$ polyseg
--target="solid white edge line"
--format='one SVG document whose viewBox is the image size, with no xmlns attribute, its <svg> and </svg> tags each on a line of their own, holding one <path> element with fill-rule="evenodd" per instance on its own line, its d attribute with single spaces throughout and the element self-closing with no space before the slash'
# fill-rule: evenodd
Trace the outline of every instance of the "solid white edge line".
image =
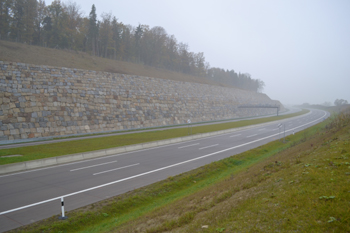
<svg viewBox="0 0 350 233">
<path fill-rule="evenodd" d="M 107 186 L 118 183 L 135 178 L 153 173 L 173 167 L 194 161 L 224 152 L 241 147 L 247 145 L 273 137 L 279 135 L 279 133 L 275 134 L 246 143 L 236 146 L 219 151 L 215 152 L 202 156 L 192 159 L 171 165 L 143 173 L 122 179 L 111 182 L 97 186 L 82 190 L 68 194 L 60 196 L 43 201 L 24 206 L 9 210 L 1 212 L 0 211 L 0 215 L 1 215 L 31 207 L 49 202 L 63 198 L 75 195 L 89 191 Z M 286 130 L 286 132 L 305 126 L 314 122 L 318 121 L 323 118 L 326 114 L 326 112 L 323 113 L 325 113 L 322 117 L 308 123 L 299 126 L 292 129 Z"/>
<path fill-rule="evenodd" d="M 178 149 L 180 149 L 192 146 L 201 144 L 199 143 L 195 143 L 197 144 L 185 145 L 187 146 L 178 147 Z"/>
<path fill-rule="evenodd" d="M 70 170 L 71 172 L 74 171 L 85 169 L 93 167 L 100 166 L 108 164 L 117 162 L 117 160 L 109 162 L 93 165 L 84 167 L 83 167 Z"/>
<path fill-rule="evenodd" d="M 138 165 L 141 163 L 136 163 L 138 164 L 134 164 L 118 168 L 113 169 L 100 172 L 96 173 L 92 174 L 94 175 L 97 175 L 113 171 L 122 169 Z"/>
<path fill-rule="evenodd" d="M 207 148 L 214 147 L 220 144 L 216 144 L 214 145 L 213 145 L 205 147 L 199 148 L 199 150 L 206 149 Z"/>
</svg>

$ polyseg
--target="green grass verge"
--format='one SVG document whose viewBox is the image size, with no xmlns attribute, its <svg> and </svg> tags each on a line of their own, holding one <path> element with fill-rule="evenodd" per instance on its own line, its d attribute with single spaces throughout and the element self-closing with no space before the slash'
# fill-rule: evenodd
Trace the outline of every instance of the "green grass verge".
<svg viewBox="0 0 350 233">
<path fill-rule="evenodd" d="M 178 201 L 185 200 L 188 196 L 196 195 L 203 190 L 218 190 L 214 187 L 219 183 L 234 179 L 236 175 L 249 170 L 252 166 L 273 156 L 280 152 L 305 141 L 310 137 L 323 128 L 326 123 L 325 122 L 286 138 L 288 142 L 284 144 L 279 141 L 275 141 L 268 144 L 246 152 L 210 164 L 197 169 L 165 180 L 107 200 L 67 213 L 69 217 L 67 221 L 58 221 L 56 215 L 47 220 L 16 230 L 19 232 L 105 232 L 116 231 L 120 228 L 122 232 L 129 232 L 124 229 L 130 227 L 139 218 L 153 218 L 152 213 L 162 211 L 167 206 L 172 206 L 169 213 L 176 215 L 179 207 Z M 169 231 L 187 224 L 191 222 L 198 213 L 211 209 L 232 196 L 234 192 L 240 192 L 240 187 L 221 193 L 216 193 L 216 196 L 207 199 L 204 206 L 196 207 L 188 203 L 183 205 L 193 208 L 185 211 L 180 210 L 183 214 L 177 218 L 163 221 L 158 225 L 147 230 L 143 229 L 139 232 L 156 232 Z M 248 182 L 244 185 L 243 189 L 251 188 L 252 184 Z M 164 212 L 160 215 L 164 216 Z"/>
<path fill-rule="evenodd" d="M 98 138 L 76 140 L 67 142 L 60 142 L 34 146 L 25 146 L 17 148 L 5 149 L 0 150 L 0 165 L 46 158 L 77 153 L 111 148 L 129 145 L 149 142 L 166 139 L 188 136 L 188 128 L 179 128 L 175 129 L 171 129 L 156 131 L 136 133 Z M 192 127 L 192 134 L 206 133 L 211 132 L 228 129 L 263 123 L 284 119 L 304 114 L 308 112 L 308 110 L 302 110 L 300 112 L 286 115 L 264 118 L 248 120 L 244 120 L 236 122 L 232 122 L 201 126 Z M 7 155 L 23 155 L 18 157 L 2 157 Z"/>
<path fill-rule="evenodd" d="M 350 232 L 350 207 L 349 203 L 350 197 L 350 107 L 346 113 L 342 113 L 327 121 L 322 128 L 298 145 L 294 145 L 290 148 L 252 167 L 251 171 L 242 173 L 236 178 L 239 182 L 228 181 L 222 182 L 215 187 L 218 193 L 231 193 L 222 203 L 206 211 L 196 214 L 190 224 L 184 225 L 177 228 L 172 228 L 172 232 L 198 232 L 204 223 L 210 227 L 205 232 L 241 232 Z M 156 227 L 148 228 L 147 232 L 154 232 L 162 224 L 158 223 Z M 209 193 L 196 193 L 199 198 Z M 233 187 L 240 188 L 239 192 L 232 191 Z"/>
</svg>

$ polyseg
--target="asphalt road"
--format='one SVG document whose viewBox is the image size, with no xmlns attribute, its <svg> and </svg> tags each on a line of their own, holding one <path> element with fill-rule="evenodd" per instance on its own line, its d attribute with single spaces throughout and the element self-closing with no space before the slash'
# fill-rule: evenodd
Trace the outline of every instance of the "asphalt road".
<svg viewBox="0 0 350 233">
<path fill-rule="evenodd" d="M 285 129 L 285 136 L 309 127 L 322 121 L 330 115 L 326 111 L 312 110 L 307 114 L 302 116 L 284 120 L 266 125 L 238 131 L 232 133 L 153 148 L 67 164 L 12 174 L 0 176 L 0 233 L 15 228 L 61 213 L 61 197 L 64 197 L 65 210 L 68 211 L 141 187 L 196 168 L 204 165 L 248 150 L 278 139 L 283 136 L 281 132 Z M 278 127 L 281 122 L 282 126 Z"/>
</svg>

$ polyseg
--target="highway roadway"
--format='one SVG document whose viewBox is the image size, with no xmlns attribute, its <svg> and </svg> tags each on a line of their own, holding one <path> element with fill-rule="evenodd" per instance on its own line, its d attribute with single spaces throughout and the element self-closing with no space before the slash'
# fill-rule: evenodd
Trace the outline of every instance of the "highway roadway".
<svg viewBox="0 0 350 233">
<path fill-rule="evenodd" d="M 248 150 L 278 139 L 282 138 L 284 127 L 286 136 L 314 125 L 322 121 L 329 116 L 328 112 L 317 110 L 311 110 L 308 114 L 243 130 L 236 131 L 232 133 L 158 147 L 110 156 L 39 169 L 0 176 L 0 232 L 2 232 L 41 220 L 61 213 L 61 197 L 64 197 L 65 211 L 71 210 L 138 188 L 199 167 L 204 165 Z"/>
</svg>

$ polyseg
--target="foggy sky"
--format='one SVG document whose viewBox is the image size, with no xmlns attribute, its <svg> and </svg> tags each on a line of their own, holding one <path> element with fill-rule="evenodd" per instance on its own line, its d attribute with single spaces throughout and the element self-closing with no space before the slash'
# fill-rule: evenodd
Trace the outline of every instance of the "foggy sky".
<svg viewBox="0 0 350 233">
<path fill-rule="evenodd" d="M 80 6 L 85 16 L 90 13 L 92 4 L 95 4 L 99 18 L 103 12 L 110 13 L 117 18 L 119 22 L 136 26 L 140 24 L 163 27 L 169 35 L 174 35 L 179 42 L 187 43 L 191 52 L 204 52 L 205 57 L 212 67 L 216 67 L 233 70 L 243 73 L 250 73 L 253 79 L 262 79 L 266 85 L 264 91 L 270 98 L 279 100 L 284 104 L 301 104 L 305 102 L 313 104 L 320 104 L 326 101 L 333 103 L 336 98 L 350 100 L 350 1 L 344 0 L 251 0 L 132 0 L 113 1 L 100 0 L 71 0 Z M 51 4 L 50 0 L 46 4 Z"/>
</svg>

